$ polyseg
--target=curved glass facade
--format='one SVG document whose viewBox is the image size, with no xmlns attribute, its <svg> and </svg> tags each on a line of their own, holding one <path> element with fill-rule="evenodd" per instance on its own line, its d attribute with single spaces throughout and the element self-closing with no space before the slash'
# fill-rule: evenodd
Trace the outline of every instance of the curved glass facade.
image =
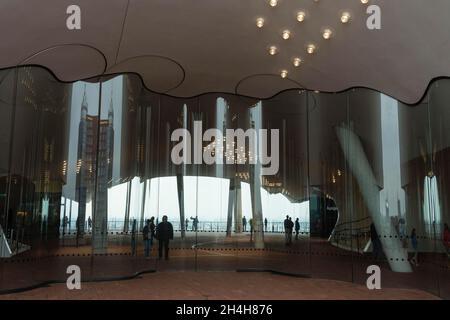
<svg viewBox="0 0 450 320">
<path fill-rule="evenodd" d="M 186 100 L 148 92 L 136 75 L 123 75 L 70 84 L 58 82 L 45 68 L 22 67 L 0 71 L 0 223 L 1 227 L 0 292 L 33 286 L 50 281 L 65 281 L 67 266 L 79 265 L 84 281 L 120 278 L 142 272 L 176 270 L 227 270 L 250 271 L 265 270 L 366 284 L 368 266 L 379 265 L 383 287 L 417 288 L 450 299 L 450 277 L 444 225 L 450 221 L 450 108 L 450 80 L 435 80 L 423 101 L 413 106 L 403 104 L 380 93 L 367 89 L 356 89 L 334 94 L 292 90 L 263 101 L 227 94 L 207 94 Z M 148 218 L 154 217 L 157 224 L 165 214 L 173 225 L 175 238 L 170 242 L 170 260 L 158 260 L 158 240 L 154 240 L 149 260 L 144 257 L 143 229 Z M 285 219 L 287 215 L 299 224 L 293 229 L 292 244 L 286 245 Z M 242 141 L 227 134 L 231 131 L 247 134 Z M 417 265 L 409 261 L 417 254 Z"/>
</svg>

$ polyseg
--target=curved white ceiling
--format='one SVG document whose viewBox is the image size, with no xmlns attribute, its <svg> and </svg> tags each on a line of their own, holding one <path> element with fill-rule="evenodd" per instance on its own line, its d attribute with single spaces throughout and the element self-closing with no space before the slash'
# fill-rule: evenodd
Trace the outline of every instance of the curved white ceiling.
<svg viewBox="0 0 450 320">
<path fill-rule="evenodd" d="M 0 29 L 2 33 L 0 44 L 0 69 L 23 64 L 38 64 L 50 68 L 60 80 L 68 81 L 117 72 L 138 72 L 149 89 L 175 96 L 188 97 L 208 92 L 236 93 L 261 98 L 269 97 L 282 90 L 301 87 L 313 90 L 334 92 L 360 86 L 375 89 L 408 103 L 414 103 L 420 100 L 432 78 L 450 75 L 450 0 L 369 0 L 382 9 L 382 30 L 368 30 L 366 26 L 366 6 L 359 0 L 280 0 L 277 7 L 271 8 L 266 0 L 128 0 L 39 0 L 39 6 L 27 0 L 2 0 L 0 4 Z M 66 9 L 72 3 L 81 7 L 82 29 L 70 31 L 66 27 Z M 340 23 L 340 14 L 344 9 L 353 15 L 349 24 Z M 333 29 L 333 38 L 324 41 L 321 32 L 325 26 Z M 296 12 L 301 9 L 307 12 L 307 18 L 302 24 L 296 21 Z M 314 55 L 307 54 L 305 48 L 308 43 L 314 43 L 319 48 Z M 301 56 L 304 61 L 298 69 L 291 63 L 294 56 Z M 290 40 L 282 40 L 281 33 L 285 28 L 293 32 Z M 276 45 L 280 52 L 273 56 L 268 54 L 269 45 Z M 255 27 L 258 16 L 266 20 L 263 28 Z M 288 71 L 287 79 L 281 79 L 280 72 L 284 69 Z"/>
</svg>

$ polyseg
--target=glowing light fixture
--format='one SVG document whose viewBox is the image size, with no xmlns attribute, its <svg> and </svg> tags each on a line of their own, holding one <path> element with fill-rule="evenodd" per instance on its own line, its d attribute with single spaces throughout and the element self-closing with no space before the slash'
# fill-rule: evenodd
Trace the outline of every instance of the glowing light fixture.
<svg viewBox="0 0 450 320">
<path fill-rule="evenodd" d="M 314 54 L 316 51 L 316 46 L 313 44 L 309 44 L 307 47 L 307 52 L 310 54 Z"/>
<path fill-rule="evenodd" d="M 327 40 L 331 38 L 332 34 L 332 30 L 327 28 L 328 29 L 324 29 L 323 32 L 323 38 Z"/>
<path fill-rule="evenodd" d="M 351 16 L 349 12 L 343 12 L 341 16 L 341 22 L 344 23 L 348 23 L 350 20 Z"/>
<path fill-rule="evenodd" d="M 302 61 L 302 59 L 298 57 L 297 57 L 293 59 L 293 64 L 295 67 L 299 67 Z"/>
<path fill-rule="evenodd" d="M 278 50 L 276 46 L 270 46 L 269 49 L 269 53 L 270 55 L 274 55 L 278 53 Z"/>
<path fill-rule="evenodd" d="M 280 76 L 281 74 L 281 78 L 283 78 L 283 79 L 287 77 L 288 73 L 288 71 L 286 70 L 282 70 Z"/>
<path fill-rule="evenodd" d="M 277 0 L 270 0 L 269 3 L 270 6 L 273 7 L 277 6 L 278 2 Z"/>
<path fill-rule="evenodd" d="M 291 34 L 289 30 L 284 30 L 282 33 L 282 37 L 284 40 L 288 40 L 290 38 Z"/>
<path fill-rule="evenodd" d="M 265 22 L 263 18 L 259 18 L 256 20 L 256 24 L 258 28 L 262 28 L 264 26 L 264 22 Z"/>
<path fill-rule="evenodd" d="M 306 13 L 303 11 L 299 11 L 297 14 L 297 21 L 302 22 L 304 21 L 306 17 Z"/>
</svg>

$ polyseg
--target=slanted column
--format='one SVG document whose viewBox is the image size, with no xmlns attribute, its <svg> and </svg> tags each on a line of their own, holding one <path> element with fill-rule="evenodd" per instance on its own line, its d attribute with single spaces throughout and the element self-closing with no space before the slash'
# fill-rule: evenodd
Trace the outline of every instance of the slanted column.
<svg viewBox="0 0 450 320">
<path fill-rule="evenodd" d="M 408 259 L 407 249 L 403 248 L 400 239 L 395 237 L 384 237 L 384 235 L 392 235 L 396 233 L 390 217 L 380 205 L 380 199 L 384 199 L 385 191 L 380 191 L 371 167 L 358 136 L 351 129 L 346 126 L 336 127 L 336 132 L 351 173 L 355 177 L 378 234 L 381 236 L 380 240 L 385 254 L 392 271 L 397 272 L 413 272 Z"/>
</svg>

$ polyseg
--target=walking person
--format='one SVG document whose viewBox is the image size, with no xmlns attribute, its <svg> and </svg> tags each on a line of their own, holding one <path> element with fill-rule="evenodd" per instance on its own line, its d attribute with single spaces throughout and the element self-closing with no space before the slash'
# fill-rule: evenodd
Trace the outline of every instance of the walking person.
<svg viewBox="0 0 450 320">
<path fill-rule="evenodd" d="M 185 224 L 185 230 L 188 231 L 189 221 L 188 217 L 187 219 L 186 217 Z"/>
<path fill-rule="evenodd" d="M 242 219 L 243 231 L 246 232 L 246 228 L 247 222 L 245 215 Z"/>
<path fill-rule="evenodd" d="M 418 242 L 415 228 L 413 228 L 411 234 L 411 243 L 413 250 L 413 256 L 411 260 L 410 260 L 413 265 L 418 266 Z"/>
<path fill-rule="evenodd" d="M 91 231 L 92 227 L 92 220 L 90 216 L 88 218 L 88 231 Z"/>
<path fill-rule="evenodd" d="M 173 231 L 173 227 L 171 223 L 167 221 L 169 220 L 165 214 L 162 219 L 163 221 L 157 225 L 155 237 L 159 242 L 159 259 L 162 259 L 163 255 L 163 249 L 164 251 L 164 256 L 167 261 L 169 258 L 169 244 L 170 240 L 172 240 L 174 235 Z"/>
<path fill-rule="evenodd" d="M 298 236 L 300 231 L 300 227 L 299 218 L 296 218 L 295 225 L 295 231 L 296 235 L 295 236 L 295 240 L 298 240 Z"/>
<path fill-rule="evenodd" d="M 267 230 L 268 222 L 267 218 L 264 219 L 265 232 L 267 232 L 268 228 Z"/>
</svg>

